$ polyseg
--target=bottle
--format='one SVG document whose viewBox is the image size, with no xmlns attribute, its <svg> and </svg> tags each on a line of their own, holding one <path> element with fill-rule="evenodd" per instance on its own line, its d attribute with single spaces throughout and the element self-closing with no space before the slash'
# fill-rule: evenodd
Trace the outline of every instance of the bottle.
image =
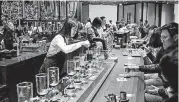
<svg viewBox="0 0 179 102">
<path fill-rule="evenodd" d="M 19 38 L 17 38 L 17 56 L 20 56 L 20 51 L 19 42 Z"/>
</svg>

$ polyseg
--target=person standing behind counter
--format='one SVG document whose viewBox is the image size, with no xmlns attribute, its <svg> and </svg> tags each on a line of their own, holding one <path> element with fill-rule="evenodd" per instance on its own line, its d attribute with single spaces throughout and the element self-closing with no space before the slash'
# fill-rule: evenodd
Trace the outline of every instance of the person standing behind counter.
<svg viewBox="0 0 179 102">
<path fill-rule="evenodd" d="M 87 29 L 87 37 L 91 44 L 90 48 L 94 47 L 96 44 L 96 42 L 101 42 L 103 47 L 103 50 L 106 51 L 107 50 L 107 46 L 105 40 L 103 38 L 103 34 L 102 36 L 103 31 L 101 30 L 103 30 L 101 26 L 102 26 L 102 21 L 99 17 L 95 17 L 92 23 L 92 27 L 91 27 Z M 106 60 L 108 57 L 108 55 L 105 51 L 104 56 Z"/>
<path fill-rule="evenodd" d="M 39 71 L 39 73 L 46 73 L 48 68 L 51 67 L 58 67 L 60 72 L 62 71 L 63 66 L 65 62 L 65 55 L 69 53 L 74 51 L 82 46 L 89 47 L 90 45 L 89 41 L 88 40 L 68 45 L 67 46 L 68 42 L 65 40 L 69 37 L 73 37 L 76 34 L 78 26 L 77 22 L 73 19 L 68 19 L 64 24 L 62 28 L 59 32 L 53 39 L 51 42 L 50 46 L 47 53 L 46 58 L 45 58 L 43 63 Z"/>
</svg>

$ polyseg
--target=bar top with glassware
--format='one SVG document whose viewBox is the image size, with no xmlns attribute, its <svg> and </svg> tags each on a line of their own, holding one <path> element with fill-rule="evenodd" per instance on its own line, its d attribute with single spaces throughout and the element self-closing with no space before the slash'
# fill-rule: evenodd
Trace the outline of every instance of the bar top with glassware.
<svg viewBox="0 0 179 102">
<path fill-rule="evenodd" d="M 122 49 L 118 50 L 114 50 L 109 53 L 109 58 L 105 61 L 104 58 L 100 56 L 93 55 L 93 60 L 92 60 L 90 56 L 86 56 L 89 61 L 85 61 L 81 60 L 83 55 L 77 56 L 72 59 L 67 61 L 67 70 L 68 76 L 64 77 L 63 79 L 59 80 L 59 82 L 54 80 L 59 79 L 57 73 L 57 77 L 55 73 L 59 70 L 55 71 L 56 68 L 49 68 L 48 72 L 45 75 L 44 73 L 36 75 L 36 83 L 32 83 L 37 85 L 38 86 L 36 90 L 33 91 L 37 91 L 38 95 L 35 95 L 30 99 L 35 101 L 42 100 L 47 100 L 61 102 L 106 102 L 104 101 L 118 102 L 119 99 L 120 100 L 124 99 L 124 102 L 144 102 L 144 73 L 140 72 L 130 72 L 128 73 L 125 68 L 126 68 L 126 65 L 132 67 L 140 65 L 143 65 L 143 60 L 138 56 L 132 56 L 132 58 L 129 56 L 124 55 L 123 53 L 128 53 L 126 49 Z M 118 57 L 119 59 L 118 64 L 116 60 L 111 61 L 112 57 Z M 49 80 L 46 82 L 42 81 L 44 76 L 45 80 Z M 46 93 L 43 93 L 43 90 L 46 90 Z M 80 64 L 77 64 L 79 60 Z M 117 100 L 118 101 L 111 101 L 113 100 Z M 90 54 L 90 52 L 87 53 Z M 46 87 L 43 86 L 46 85 Z M 86 64 L 83 63 L 85 62 Z"/>
<path fill-rule="evenodd" d="M 125 53 L 126 53 L 126 49 L 122 49 L 120 50 L 116 50 L 115 53 L 116 55 L 119 59 L 118 63 L 116 65 L 113 69 L 109 76 L 107 78 L 103 85 L 101 86 L 99 90 L 95 95 L 92 100 L 92 102 L 104 102 L 108 100 L 108 98 L 111 94 L 116 95 L 116 100 L 121 98 L 121 92 L 125 92 L 126 93 L 126 97 L 128 101 L 130 102 L 144 102 L 144 73 L 142 72 L 130 72 L 126 75 L 130 76 L 130 77 L 123 79 L 126 74 L 125 68 L 128 63 L 128 65 L 130 64 L 131 66 L 132 68 L 132 64 L 137 66 L 139 65 L 143 65 L 143 59 L 142 61 L 141 57 L 132 57 L 131 59 L 127 59 L 126 57 L 128 57 L 122 54 Z M 127 101 L 125 101 L 123 102 L 129 102 Z M 130 60 L 130 63 L 128 62 Z M 118 102 L 117 100 L 116 102 Z"/>
</svg>

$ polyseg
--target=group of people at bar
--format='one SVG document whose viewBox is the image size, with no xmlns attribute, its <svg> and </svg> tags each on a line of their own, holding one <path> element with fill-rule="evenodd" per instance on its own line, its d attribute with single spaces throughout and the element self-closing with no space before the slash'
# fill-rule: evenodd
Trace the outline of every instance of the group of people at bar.
<svg viewBox="0 0 179 102">
<path fill-rule="evenodd" d="M 90 49 L 101 44 L 98 44 L 99 41 L 102 45 L 102 49 L 105 51 L 108 50 L 107 45 L 105 39 L 108 35 L 108 34 L 112 35 L 116 31 L 120 30 L 124 27 L 132 32 L 130 32 L 130 36 L 136 36 L 140 39 L 144 40 L 142 44 L 137 48 L 141 49 L 142 56 L 144 60 L 144 65 L 139 67 L 139 71 L 143 72 L 145 73 L 144 78 L 145 86 L 145 102 L 178 102 L 178 23 L 173 22 L 166 24 L 161 27 L 157 27 L 156 25 L 149 25 L 146 19 L 144 25 L 141 19 L 139 25 L 132 26 L 130 23 L 124 24 L 124 18 L 119 23 L 117 20 L 116 25 L 110 19 L 110 24 L 106 24 L 106 19 L 103 15 L 102 17 L 95 17 L 91 23 L 90 17 L 84 27 L 85 32 L 86 36 L 85 40 L 77 42 L 78 43 L 69 44 L 69 40 L 74 37 L 78 35 L 79 30 L 83 27 L 79 21 L 70 18 L 66 20 L 62 27 L 55 35 L 51 42 L 47 53 L 43 63 L 38 73 L 47 73 L 47 69 L 51 67 L 58 67 L 60 72 L 61 72 L 64 66 L 66 53 L 67 54 L 74 51 L 83 46 Z M 4 32 L 5 37 L 4 42 L 6 46 L 6 49 L 13 49 L 13 38 L 11 33 L 13 29 L 13 25 L 9 22 L 8 24 L 5 18 L 4 27 Z M 109 58 L 108 57 L 108 52 L 104 52 L 105 59 Z M 62 78 L 63 73 L 61 73 L 59 78 Z"/>
<path fill-rule="evenodd" d="M 142 49 L 141 53 L 144 60 L 144 64 L 143 66 L 139 66 L 139 71 L 141 71 L 145 73 L 144 77 L 145 81 L 145 101 L 148 102 L 177 102 L 178 100 L 178 24 L 174 22 L 166 24 L 161 27 L 157 27 L 156 25 L 149 25 L 147 20 L 146 22 L 145 20 L 145 24 L 140 23 L 140 26 L 136 27 L 139 32 L 138 31 L 141 40 L 142 38 L 144 41 L 138 48 Z M 97 17 L 91 22 L 90 18 L 86 21 L 88 21 L 85 26 L 87 37 L 86 41 L 83 41 L 69 45 L 68 44 L 66 39 L 70 36 L 72 37 L 75 35 L 78 30 L 78 25 L 75 20 L 70 20 L 66 21 L 64 25 L 60 31 L 53 39 L 51 43 L 46 57 L 42 66 L 40 70 L 40 72 L 46 72 L 47 68 L 54 66 L 58 67 L 62 70 L 65 60 L 65 54 L 73 51 L 81 47 L 81 46 L 90 47 L 90 48 L 96 45 L 95 43 L 99 41 L 100 42 L 101 42 L 103 46 L 103 50 L 107 50 L 105 40 L 105 36 L 104 31 L 108 31 L 106 27 L 105 29 L 106 21 L 104 15 L 103 17 Z M 113 26 L 111 23 L 111 27 L 113 28 Z"/>
<path fill-rule="evenodd" d="M 142 56 L 144 60 L 144 64 L 143 66 L 139 66 L 139 71 L 141 71 L 145 73 L 144 77 L 146 86 L 145 89 L 145 101 L 148 102 L 177 102 L 178 100 L 178 24 L 173 22 L 163 25 L 162 27 L 158 27 L 154 25 L 148 27 L 148 31 L 143 39 L 144 39 L 143 46 Z"/>
</svg>

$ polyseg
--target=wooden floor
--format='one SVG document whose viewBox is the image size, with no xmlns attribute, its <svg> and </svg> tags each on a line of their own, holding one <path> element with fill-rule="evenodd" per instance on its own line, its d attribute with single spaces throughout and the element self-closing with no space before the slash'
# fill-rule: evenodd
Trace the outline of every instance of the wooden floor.
<svg viewBox="0 0 179 102">
<path fill-rule="evenodd" d="M 126 49 L 125 49 L 115 49 L 114 52 L 115 54 L 118 58 L 118 62 L 104 83 L 101 87 L 98 92 L 93 99 L 93 101 L 91 102 L 107 102 L 106 98 L 103 96 L 107 96 L 109 94 L 115 94 L 119 96 L 120 95 L 120 91 L 124 91 L 128 93 L 126 94 L 133 94 L 135 95 L 130 98 L 129 99 L 130 102 L 144 102 L 144 85 L 143 81 L 136 77 L 133 77 L 124 82 L 117 82 L 117 79 L 116 79 L 119 75 L 120 73 L 124 73 L 124 63 L 128 62 L 127 61 L 126 56 L 121 55 L 123 54 L 121 53 L 126 51 Z M 130 61 L 138 65 L 142 65 L 143 64 L 143 60 L 139 57 L 133 57 L 135 58 Z M 131 74 L 134 74 L 141 77 L 143 80 L 143 73 L 137 73 L 135 72 Z"/>
</svg>

